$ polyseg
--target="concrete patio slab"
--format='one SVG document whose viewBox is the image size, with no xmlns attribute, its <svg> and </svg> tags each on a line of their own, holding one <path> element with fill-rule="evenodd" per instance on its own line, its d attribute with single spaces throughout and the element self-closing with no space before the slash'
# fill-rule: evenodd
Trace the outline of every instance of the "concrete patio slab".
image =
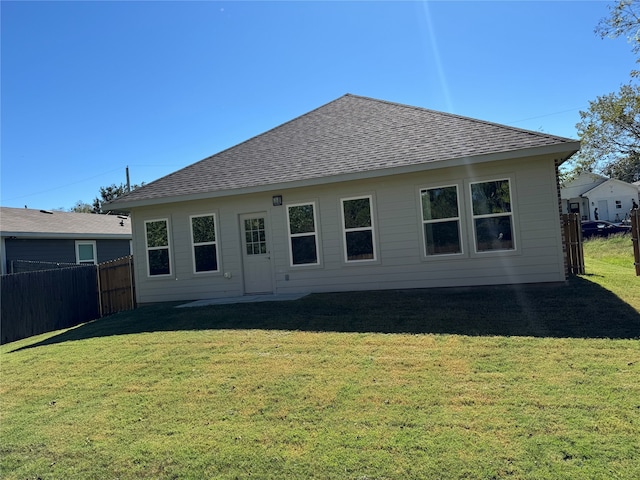
<svg viewBox="0 0 640 480">
<path fill-rule="evenodd" d="M 297 300 L 308 295 L 308 293 L 295 293 L 293 294 L 272 294 L 252 295 L 248 295 L 237 297 L 210 299 L 206 299 L 194 301 L 177 306 L 176 308 L 191 307 L 197 307 L 213 305 L 233 304 L 242 303 L 270 302 L 277 301 L 288 301 Z"/>
</svg>

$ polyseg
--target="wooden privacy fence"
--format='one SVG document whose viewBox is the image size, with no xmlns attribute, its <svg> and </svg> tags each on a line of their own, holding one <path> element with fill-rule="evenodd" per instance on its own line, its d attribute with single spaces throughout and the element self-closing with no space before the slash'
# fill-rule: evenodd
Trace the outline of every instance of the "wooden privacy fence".
<svg viewBox="0 0 640 480">
<path fill-rule="evenodd" d="M 102 316 L 111 314 L 136 308 L 133 269 L 133 256 L 128 256 L 115 260 L 98 264 L 98 284 L 100 303 L 100 312 Z"/>
<path fill-rule="evenodd" d="M 636 276 L 640 276 L 640 209 L 631 210 L 632 239 L 634 254 L 634 261 Z"/>
<path fill-rule="evenodd" d="M 72 267 L 51 270 L 28 272 L 2 276 L 0 280 L 0 327 L 1 335 L 0 340 L 2 344 L 46 332 L 70 327 L 99 317 L 97 281 L 97 270 L 94 265 L 80 265 Z"/>
<path fill-rule="evenodd" d="M 0 320 L 0 343 L 6 343 L 46 332 L 67 328 L 111 314 L 136 308 L 132 256 L 130 256 L 97 265 L 77 265 L 61 268 L 59 264 L 39 265 L 40 270 L 1 276 L 0 281 Z M 28 268 L 37 268 L 32 265 Z"/>
<path fill-rule="evenodd" d="M 583 252 L 582 235 L 581 222 L 579 214 L 573 213 L 562 214 L 562 222 L 565 257 L 565 261 L 568 274 L 579 275 L 585 274 L 584 256 Z"/>
</svg>

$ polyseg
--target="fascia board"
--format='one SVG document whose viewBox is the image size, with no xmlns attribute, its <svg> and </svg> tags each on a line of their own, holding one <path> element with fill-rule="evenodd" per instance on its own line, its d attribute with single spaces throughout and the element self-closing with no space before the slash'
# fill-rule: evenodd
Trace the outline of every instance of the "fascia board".
<svg viewBox="0 0 640 480">
<path fill-rule="evenodd" d="M 560 165 L 580 149 L 580 142 L 575 142 L 501 152 L 469 157 L 463 157 L 434 162 L 427 162 L 403 166 L 360 172 L 313 178 L 301 180 L 233 189 L 220 190 L 187 195 L 181 195 L 140 200 L 120 203 L 116 200 L 108 205 L 115 209 L 129 211 L 133 208 L 152 206 L 174 203 L 259 193 L 266 193 L 280 190 L 323 185 L 334 183 L 376 178 L 387 176 L 435 170 L 460 166 L 466 166 L 504 160 L 515 160 L 524 158 L 557 155 Z"/>
<path fill-rule="evenodd" d="M 41 232 L 20 232 L 2 231 L 0 234 L 1 237 L 6 238 L 13 237 L 25 239 L 64 239 L 97 240 L 128 240 L 132 239 L 132 234 L 107 234 L 85 233 L 63 233 Z"/>
</svg>

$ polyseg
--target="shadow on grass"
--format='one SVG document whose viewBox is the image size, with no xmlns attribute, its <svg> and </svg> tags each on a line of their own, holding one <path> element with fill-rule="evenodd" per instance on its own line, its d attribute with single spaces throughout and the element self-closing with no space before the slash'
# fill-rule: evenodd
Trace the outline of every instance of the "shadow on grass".
<svg viewBox="0 0 640 480">
<path fill-rule="evenodd" d="M 455 334 L 478 336 L 513 336 L 635 339 L 640 337 L 640 314 L 611 292 L 583 278 L 573 277 L 567 283 L 557 284 L 414 290 L 313 294 L 296 301 L 252 303 L 186 308 L 174 308 L 178 303 L 152 305 L 97 320 L 16 350 L 88 338 L 162 331 L 234 329 L 255 329 L 374 333 Z"/>
</svg>

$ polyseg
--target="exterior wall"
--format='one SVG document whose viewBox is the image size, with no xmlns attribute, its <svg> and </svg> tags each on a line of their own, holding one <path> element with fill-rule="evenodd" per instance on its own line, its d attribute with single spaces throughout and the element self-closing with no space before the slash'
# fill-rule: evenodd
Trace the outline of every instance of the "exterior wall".
<svg viewBox="0 0 640 480">
<path fill-rule="evenodd" d="M 632 206 L 632 198 L 638 202 L 638 190 L 634 185 L 615 180 L 609 180 L 583 195 L 587 198 L 591 219 L 595 219 L 594 212 L 595 208 L 598 208 L 599 220 L 606 220 L 615 222 L 630 221 L 629 217 L 629 213 Z"/>
<path fill-rule="evenodd" d="M 139 303 L 239 296 L 244 294 L 240 214 L 266 211 L 271 244 L 270 254 L 274 291 L 279 293 L 344 291 L 509 284 L 565 281 L 554 158 L 540 157 L 451 168 L 266 193 L 137 208 L 132 211 L 133 239 L 137 295 Z M 515 244 L 515 250 L 475 253 L 469 182 L 494 180 L 510 178 Z M 463 254 L 429 257 L 425 256 L 419 193 L 421 188 L 454 185 L 459 186 Z M 374 262 L 345 263 L 340 199 L 363 195 L 372 196 L 377 258 Z M 291 266 L 287 225 L 287 205 L 315 201 L 318 229 L 320 266 Z M 189 216 L 215 212 L 217 220 L 219 273 L 194 274 Z M 145 245 L 145 220 L 168 219 L 171 262 L 171 275 L 151 278 L 147 273 L 147 253 Z M 272 195 L 282 195 L 283 206 L 272 206 Z"/>
<path fill-rule="evenodd" d="M 76 239 L 48 239 L 6 238 L 4 242 L 6 259 L 5 272 L 11 273 L 11 261 L 16 260 L 68 263 L 76 263 L 75 243 Z M 130 254 L 130 240 L 96 240 L 96 249 L 98 262 L 102 262 L 125 256 Z"/>
<path fill-rule="evenodd" d="M 96 243 L 97 261 L 100 263 L 108 261 L 127 256 L 131 254 L 131 240 L 97 240 Z"/>
</svg>

